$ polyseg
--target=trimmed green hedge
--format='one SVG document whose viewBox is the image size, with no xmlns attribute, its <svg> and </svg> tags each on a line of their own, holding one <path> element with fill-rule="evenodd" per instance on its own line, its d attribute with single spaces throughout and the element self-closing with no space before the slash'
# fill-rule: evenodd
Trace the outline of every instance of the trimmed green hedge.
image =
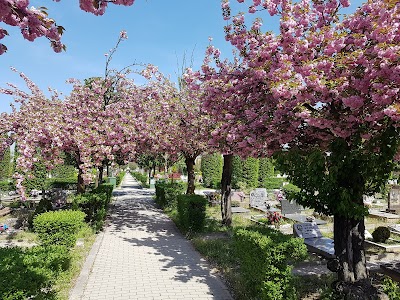
<svg viewBox="0 0 400 300">
<path fill-rule="evenodd" d="M 156 193 L 156 197 L 155 201 L 162 209 L 167 208 L 172 208 L 176 207 L 177 201 L 177 197 L 182 194 L 184 193 L 185 188 L 183 183 L 178 182 L 168 183 L 160 181 L 158 181 L 155 185 Z"/>
<path fill-rule="evenodd" d="M 149 186 L 148 182 L 148 178 L 147 175 L 144 175 L 138 172 L 133 172 L 131 173 L 134 178 L 135 176 L 135 179 L 139 181 L 144 188 L 148 188 Z"/>
<path fill-rule="evenodd" d="M 198 195 L 179 195 L 177 198 L 177 207 L 179 219 L 180 224 L 185 230 L 195 232 L 201 231 L 204 227 L 206 215 L 206 211 L 207 201 L 205 197 Z"/>
<path fill-rule="evenodd" d="M 240 262 L 240 272 L 242 275 L 243 284 L 248 292 L 247 299 L 276 300 L 296 299 L 294 286 L 292 280 L 291 267 L 288 263 L 305 258 L 307 254 L 307 250 L 302 239 L 292 237 L 285 235 L 278 231 L 270 228 L 253 226 L 255 227 L 240 228 L 235 231 L 234 236 L 234 247 Z"/>
<path fill-rule="evenodd" d="M 201 161 L 201 169 L 204 187 L 219 188 L 221 180 L 222 175 L 223 161 L 222 155 L 219 153 L 212 154 L 206 154 L 202 156 Z"/>
<path fill-rule="evenodd" d="M 105 220 L 108 202 L 108 196 L 104 193 L 88 193 L 84 194 L 81 194 L 74 197 L 73 202 L 73 209 L 83 211 L 86 214 L 85 221 L 91 225 L 97 232 L 101 230 L 104 224 L 104 220 Z"/>
<path fill-rule="evenodd" d="M 62 272 L 68 269 L 70 262 L 70 256 L 68 250 L 65 246 L 50 245 L 46 247 L 41 246 L 37 246 L 30 248 L 22 248 L 18 247 L 8 248 L 0 248 L 0 299 L 5 300 L 44 299 L 50 300 L 57 299 L 55 291 L 51 289 L 56 280 Z"/>
<path fill-rule="evenodd" d="M 114 187 L 113 184 L 109 183 L 102 183 L 104 184 L 100 184 L 97 188 L 93 190 L 93 193 L 100 194 L 106 194 L 106 201 L 107 199 L 106 205 L 107 205 L 111 202 L 113 187 Z"/>
<path fill-rule="evenodd" d="M 72 177 L 70 178 L 51 178 L 46 180 L 46 188 L 49 189 L 56 188 L 60 188 L 66 190 L 77 190 L 77 179 L 76 177 Z"/>
<path fill-rule="evenodd" d="M 119 186 L 121 184 L 122 180 L 126 173 L 127 172 L 123 171 L 119 173 L 116 177 L 116 186 Z"/>
<path fill-rule="evenodd" d="M 54 245 L 63 245 L 69 247 L 74 247 L 76 240 L 76 234 L 84 225 L 85 213 L 80 211 L 64 210 L 52 211 L 43 213 L 36 216 L 33 221 L 34 231 L 38 234 L 43 246 Z"/>
<path fill-rule="evenodd" d="M 271 177 L 264 179 L 263 187 L 267 189 L 277 189 L 281 188 L 283 184 L 284 178 Z"/>
</svg>

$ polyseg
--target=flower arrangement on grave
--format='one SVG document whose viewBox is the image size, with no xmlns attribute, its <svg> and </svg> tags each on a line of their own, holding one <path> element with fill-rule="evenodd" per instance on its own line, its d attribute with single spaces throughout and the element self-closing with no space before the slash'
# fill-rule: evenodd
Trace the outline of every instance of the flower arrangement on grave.
<svg viewBox="0 0 400 300">
<path fill-rule="evenodd" d="M 285 199 L 284 193 L 280 190 L 275 193 L 276 197 L 276 198 L 279 202 L 284 199 Z"/>
<path fill-rule="evenodd" d="M 258 220 L 260 222 L 269 225 L 273 225 L 278 228 L 282 220 L 282 215 L 278 212 L 268 212 L 264 217 Z"/>
</svg>

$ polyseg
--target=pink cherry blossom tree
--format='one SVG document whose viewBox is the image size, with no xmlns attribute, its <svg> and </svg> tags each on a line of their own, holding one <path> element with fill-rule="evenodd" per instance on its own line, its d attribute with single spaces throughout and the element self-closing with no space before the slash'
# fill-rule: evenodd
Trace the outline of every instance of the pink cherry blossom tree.
<svg viewBox="0 0 400 300">
<path fill-rule="evenodd" d="M 229 145 L 236 141 L 240 151 L 246 155 L 256 152 L 260 155 L 279 155 L 282 166 L 293 182 L 301 188 L 298 201 L 320 212 L 334 215 L 334 223 L 336 263 L 329 264 L 338 274 L 338 280 L 335 284 L 336 290 L 352 297 L 367 299 L 376 293 L 368 280 L 363 243 L 364 239 L 364 216 L 368 213 L 362 202 L 362 194 L 373 194 L 384 183 L 393 167 L 393 162 L 399 149 L 398 138 L 400 72 L 399 65 L 399 3 L 395 1 L 378 1 L 365 3 L 352 15 L 340 18 L 338 13 L 341 6 L 348 6 L 349 2 L 332 0 L 315 2 L 303 1 L 293 3 L 289 1 L 254 1 L 249 13 L 267 10 L 271 15 L 280 14 L 280 35 L 262 31 L 262 19 L 256 19 L 251 26 L 246 25 L 244 13 L 234 17 L 226 29 L 226 39 L 237 49 L 240 57 L 234 68 L 219 61 L 219 51 L 211 46 L 208 51 L 209 57 L 200 74 L 192 74 L 191 83 L 201 80 L 205 83 L 207 91 L 204 102 L 218 119 L 226 118 L 226 125 L 215 132 L 213 142 L 221 141 Z M 229 3 L 224 0 L 223 5 L 225 19 L 231 19 Z"/>
</svg>

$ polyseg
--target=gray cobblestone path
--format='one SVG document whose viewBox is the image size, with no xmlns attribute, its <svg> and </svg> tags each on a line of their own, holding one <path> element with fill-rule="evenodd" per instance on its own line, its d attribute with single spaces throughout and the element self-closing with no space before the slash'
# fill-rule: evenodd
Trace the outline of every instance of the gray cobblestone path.
<svg viewBox="0 0 400 300">
<path fill-rule="evenodd" d="M 103 234 L 98 237 L 77 281 L 75 288 L 71 291 L 70 300 L 83 299 L 87 300 L 116 299 L 120 300 L 129 299 L 138 299 L 142 300 L 159 299 L 193 300 L 214 299 L 219 300 L 232 299 L 223 283 L 210 272 L 210 268 L 193 247 L 177 230 L 172 221 L 160 210 L 155 208 L 150 191 L 140 189 L 134 179 L 128 173 L 125 177 L 121 188 L 115 191 L 116 200 L 113 208 L 111 222 Z"/>
</svg>

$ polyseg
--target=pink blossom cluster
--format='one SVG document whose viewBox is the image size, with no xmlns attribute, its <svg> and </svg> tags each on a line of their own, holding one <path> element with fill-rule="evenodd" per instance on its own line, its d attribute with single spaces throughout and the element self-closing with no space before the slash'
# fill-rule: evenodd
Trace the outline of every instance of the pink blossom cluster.
<svg viewBox="0 0 400 300">
<path fill-rule="evenodd" d="M 50 41 L 51 46 L 56 53 L 66 49 L 60 40 L 64 30 L 62 26 L 56 24 L 54 20 L 48 17 L 47 10 L 45 7 L 36 8 L 32 6 L 29 8 L 30 0 L 0 0 L 0 24 L 3 23 L 10 26 L 17 26 L 19 27 L 24 38 L 30 41 L 34 41 L 36 38 L 44 36 Z M 102 0 L 95 1 L 91 0 L 79 0 L 80 8 L 85 11 L 98 15 L 103 15 L 109 3 L 120 5 L 129 6 L 133 4 L 135 0 L 112 0 L 114 1 Z M 7 36 L 8 32 L 4 29 L 0 27 L 0 40 Z M 0 55 L 7 51 L 7 48 L 4 44 L 0 43 Z M 52 0 L 58 2 L 61 0 Z"/>
<path fill-rule="evenodd" d="M 297 147 L 304 148 L 316 146 L 326 148 L 333 139 L 342 138 L 350 145 L 362 139 L 366 142 L 382 134 L 391 126 L 399 127 L 400 111 L 399 107 L 400 73 L 399 61 L 400 49 L 400 4 L 395 1 L 370 1 L 364 4 L 352 15 L 339 18 L 340 8 L 348 6 L 350 2 L 332 0 L 315 2 L 306 0 L 293 3 L 286 0 L 255 1 L 249 9 L 251 13 L 266 9 L 271 15 L 280 14 L 280 33 L 262 32 L 262 19 L 256 19 L 252 26 L 246 26 L 245 14 L 230 16 L 229 1 L 222 1 L 224 18 L 232 20 L 225 28 L 227 40 L 238 50 L 234 62 L 221 61 L 219 50 L 212 46 L 207 49 L 204 63 L 199 72 L 189 71 L 186 75 L 186 82 L 194 89 L 203 89 L 203 107 L 219 125 L 212 133 L 210 145 L 246 156 L 268 155 L 285 148 Z"/>
</svg>

